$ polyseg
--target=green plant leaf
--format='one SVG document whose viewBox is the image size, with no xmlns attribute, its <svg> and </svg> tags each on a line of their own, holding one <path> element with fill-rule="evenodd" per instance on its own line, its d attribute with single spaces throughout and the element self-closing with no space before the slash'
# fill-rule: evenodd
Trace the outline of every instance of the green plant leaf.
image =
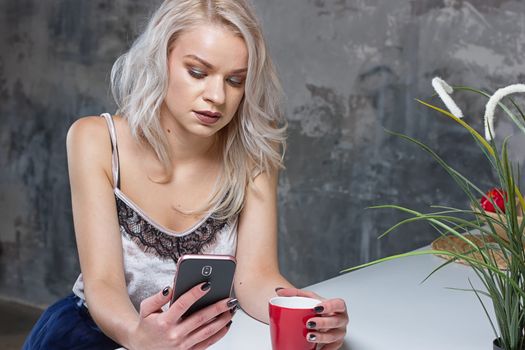
<svg viewBox="0 0 525 350">
<path fill-rule="evenodd" d="M 479 294 L 481 293 L 475 289 L 470 279 L 468 279 L 470 285 L 475 294 L 483 309 L 490 323 L 496 338 L 498 338 L 498 333 L 490 315 L 488 312 L 487 308 L 486 308 L 484 303 L 480 297 Z M 486 293 L 482 292 L 482 293 L 487 294 L 489 293 Z"/>
<path fill-rule="evenodd" d="M 489 143 L 475 130 L 469 125 L 461 119 L 457 118 L 452 114 L 447 111 L 418 99 L 416 101 L 447 116 L 464 127 L 466 129 L 474 136 L 476 137 L 478 141 L 482 144 L 491 155 L 494 156 L 494 151 Z"/>
</svg>

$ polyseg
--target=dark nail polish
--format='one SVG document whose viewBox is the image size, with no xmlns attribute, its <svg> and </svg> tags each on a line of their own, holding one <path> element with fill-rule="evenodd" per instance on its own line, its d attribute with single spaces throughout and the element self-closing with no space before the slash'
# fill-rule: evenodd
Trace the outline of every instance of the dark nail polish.
<svg viewBox="0 0 525 350">
<path fill-rule="evenodd" d="M 276 289 L 275 287 L 275 292 L 279 292 L 277 291 L 284 289 L 283 287 L 277 287 Z"/>
<path fill-rule="evenodd" d="M 317 326 L 315 322 L 311 321 L 310 320 L 307 324 L 307 328 L 312 329 L 316 328 L 316 326 Z"/>
<path fill-rule="evenodd" d="M 323 312 L 324 311 L 324 307 L 322 306 L 316 306 L 314 309 L 315 312 L 318 313 L 318 314 Z"/>
<path fill-rule="evenodd" d="M 169 294 L 170 288 L 168 285 L 167 287 L 165 287 L 162 291 L 163 296 L 167 296 Z"/>
<path fill-rule="evenodd" d="M 229 328 L 231 325 L 233 321 L 231 320 L 226 324 L 226 328 Z"/>
<path fill-rule="evenodd" d="M 231 309 L 230 308 L 230 312 L 232 316 L 235 315 L 236 311 L 238 310 L 238 306 L 237 305 L 235 306 Z"/>
<path fill-rule="evenodd" d="M 205 283 L 201 286 L 201 290 L 203 291 L 206 291 L 210 289 L 211 285 L 211 284 L 209 281 Z"/>
<path fill-rule="evenodd" d="M 227 307 L 229 308 L 233 308 L 233 307 L 238 305 L 238 300 L 234 298 L 232 299 L 230 299 L 227 303 Z"/>
<path fill-rule="evenodd" d="M 317 338 L 315 334 L 310 333 L 309 335 L 308 333 L 308 341 L 312 341 L 311 342 L 316 340 Z"/>
</svg>

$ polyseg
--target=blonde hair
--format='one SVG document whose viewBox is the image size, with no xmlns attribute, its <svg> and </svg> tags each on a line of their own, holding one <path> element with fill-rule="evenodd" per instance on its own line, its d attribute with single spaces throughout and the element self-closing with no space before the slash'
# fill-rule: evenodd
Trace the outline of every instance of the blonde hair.
<svg viewBox="0 0 525 350">
<path fill-rule="evenodd" d="M 144 142 L 152 148 L 170 180 L 172 173 L 171 153 L 165 133 L 160 124 L 160 110 L 167 92 L 168 80 L 168 52 L 172 44 L 183 31 L 204 23 L 215 23 L 225 25 L 243 38 L 248 50 L 248 68 L 244 96 L 232 121 L 220 131 L 223 162 L 222 174 L 205 208 L 197 209 L 200 213 L 212 209 L 215 218 L 226 219 L 240 212 L 243 206 L 246 188 L 258 174 L 271 172 L 283 166 L 286 124 L 281 109 L 282 90 L 273 64 L 269 56 L 261 28 L 249 3 L 244 0 L 165 0 L 152 16 L 145 30 L 136 40 L 129 51 L 116 60 L 111 73 L 111 86 L 113 95 L 118 107 L 117 113 L 127 119 L 133 136 L 140 142 Z"/>
</svg>

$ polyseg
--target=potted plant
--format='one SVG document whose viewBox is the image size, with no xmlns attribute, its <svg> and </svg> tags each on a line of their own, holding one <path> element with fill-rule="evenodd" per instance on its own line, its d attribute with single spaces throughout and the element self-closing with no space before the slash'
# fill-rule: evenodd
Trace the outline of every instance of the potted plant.
<svg viewBox="0 0 525 350">
<path fill-rule="evenodd" d="M 396 224 L 386 231 L 382 236 L 386 235 L 402 225 L 417 221 L 425 221 L 438 231 L 443 241 L 453 241 L 461 243 L 463 249 L 439 249 L 434 244 L 433 249 L 412 252 L 391 256 L 342 271 L 350 271 L 397 258 L 425 254 L 431 254 L 449 258 L 428 276 L 454 261 L 462 261 L 473 269 L 484 285 L 484 290 L 475 289 L 470 283 L 473 292 L 481 304 L 495 333 L 494 349 L 515 350 L 525 350 L 525 223 L 523 219 L 525 204 L 519 182 L 519 168 L 509 159 L 508 139 L 504 140 L 499 148 L 493 137 L 494 133 L 493 120 L 495 108 L 499 106 L 517 126 L 525 137 L 525 115 L 518 105 L 510 98 L 505 99 L 517 110 L 516 114 L 501 100 L 511 93 L 525 92 L 525 85 L 519 84 L 500 89 L 491 96 L 478 90 L 466 87 L 458 87 L 454 89 L 474 92 L 489 98 L 485 112 L 485 138 L 463 120 L 463 114 L 450 95 L 455 90 L 439 78 L 433 78 L 432 85 L 447 107 L 448 111 L 419 100 L 422 104 L 439 112 L 469 131 L 485 156 L 495 175 L 496 181 L 493 189 L 487 192 L 447 164 L 440 156 L 422 142 L 405 135 L 392 133 L 417 145 L 431 155 L 455 181 L 465 194 L 471 204 L 470 208 L 456 208 L 436 206 L 433 212 L 423 213 L 405 207 L 394 205 L 380 205 L 372 208 L 389 208 L 406 212 L 410 217 Z M 481 295 L 490 298 L 494 310 L 495 320 L 491 319 Z"/>
</svg>

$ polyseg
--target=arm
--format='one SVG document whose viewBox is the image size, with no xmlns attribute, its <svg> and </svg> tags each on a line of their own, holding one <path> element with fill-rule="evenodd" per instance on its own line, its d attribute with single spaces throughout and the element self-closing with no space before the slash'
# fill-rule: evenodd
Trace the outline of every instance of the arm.
<svg viewBox="0 0 525 350">
<path fill-rule="evenodd" d="M 262 173 L 255 178 L 253 186 L 248 186 L 246 195 L 245 204 L 239 218 L 237 253 L 237 267 L 235 279 L 235 292 L 243 309 L 253 317 L 268 324 L 268 301 L 271 297 L 276 296 L 275 287 L 293 287 L 281 274 L 278 267 L 277 246 L 277 185 L 278 175 L 276 170 L 270 174 Z"/>
<path fill-rule="evenodd" d="M 111 156 L 111 144 L 105 120 L 98 117 L 88 117 L 77 120 L 71 127 L 67 136 L 67 151 L 74 224 L 81 269 L 84 279 L 86 299 L 90 313 L 104 333 L 119 343 L 124 344 L 128 343 L 129 330 L 133 328 L 138 319 L 138 315 L 129 298 L 125 284 L 121 241 L 118 223 L 115 200 L 112 187 Z"/>
<path fill-rule="evenodd" d="M 320 299 L 322 303 L 317 306 L 322 308 L 316 311 L 318 316 L 308 320 L 308 340 L 315 343 L 325 344 L 323 349 L 332 350 L 339 349 L 343 343 L 348 322 L 348 316 L 345 303 L 342 299 L 331 299 L 327 300 L 314 293 L 294 288 L 280 273 L 278 265 L 277 248 L 277 172 L 270 174 L 261 174 L 254 181 L 255 189 L 251 188 L 247 190 L 245 205 L 240 215 L 238 231 L 237 262 L 237 268 L 235 280 L 235 292 L 244 310 L 253 317 L 265 323 L 269 323 L 268 306 L 268 300 L 277 294 L 275 288 L 281 287 L 278 293 L 281 296 L 302 296 Z"/>
</svg>

